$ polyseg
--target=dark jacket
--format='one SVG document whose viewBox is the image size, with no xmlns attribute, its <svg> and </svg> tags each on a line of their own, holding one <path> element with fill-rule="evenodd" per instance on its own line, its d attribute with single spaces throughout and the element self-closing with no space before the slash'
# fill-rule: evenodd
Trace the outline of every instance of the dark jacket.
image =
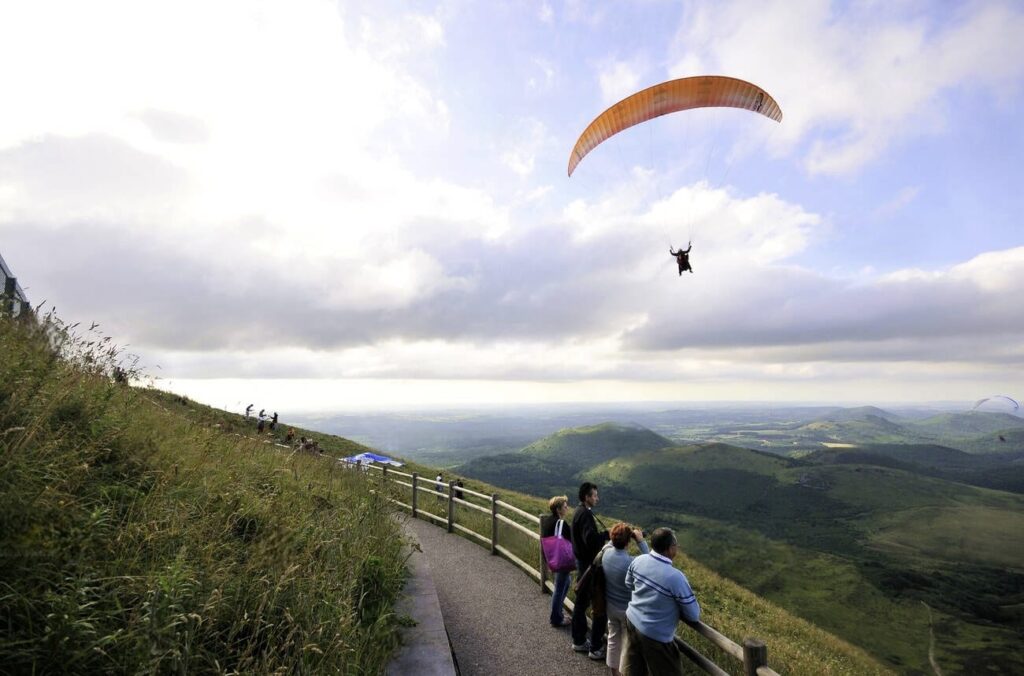
<svg viewBox="0 0 1024 676">
<path fill-rule="evenodd" d="M 581 503 L 574 512 L 571 529 L 574 554 L 577 560 L 587 565 L 591 564 L 605 542 L 609 541 L 610 537 L 607 530 L 599 531 L 595 518 L 591 510 Z"/>
<path fill-rule="evenodd" d="M 558 520 L 556 516 L 550 514 L 545 516 L 541 517 L 541 537 L 550 537 L 554 535 L 555 527 Z M 562 536 L 566 539 L 571 541 L 571 525 L 567 520 L 562 530 Z"/>
</svg>

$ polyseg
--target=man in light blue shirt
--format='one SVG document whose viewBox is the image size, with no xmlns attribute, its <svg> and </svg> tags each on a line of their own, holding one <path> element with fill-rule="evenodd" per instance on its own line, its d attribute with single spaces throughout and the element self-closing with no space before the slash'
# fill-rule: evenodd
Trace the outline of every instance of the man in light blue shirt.
<svg viewBox="0 0 1024 676">
<path fill-rule="evenodd" d="M 685 575 L 671 564 L 678 552 L 678 542 L 672 530 L 660 527 L 652 534 L 651 545 L 655 552 L 638 556 L 628 568 L 624 585 L 633 592 L 626 613 L 626 647 L 622 662 L 623 676 L 634 676 L 682 674 L 681 654 L 673 641 L 677 624 L 680 620 L 697 621 L 700 616 L 700 607 Z"/>
</svg>

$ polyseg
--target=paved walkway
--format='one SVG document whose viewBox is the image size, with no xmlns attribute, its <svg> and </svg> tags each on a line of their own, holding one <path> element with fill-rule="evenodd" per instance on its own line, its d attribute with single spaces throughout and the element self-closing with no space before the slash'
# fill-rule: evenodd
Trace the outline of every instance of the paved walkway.
<svg viewBox="0 0 1024 676">
<path fill-rule="evenodd" d="M 401 628 L 402 643 L 386 669 L 387 676 L 456 676 L 456 671 L 431 569 L 424 553 L 412 550 L 409 559 L 410 576 L 394 609 L 399 616 L 410 616 L 416 625 Z"/>
<path fill-rule="evenodd" d="M 418 519 L 405 518 L 405 531 L 418 541 L 429 562 L 449 638 L 462 676 L 494 676 L 526 674 L 541 676 L 608 675 L 604 662 L 596 662 L 572 651 L 569 630 L 549 627 L 550 596 L 541 594 L 537 583 L 510 563 L 468 540 Z"/>
</svg>

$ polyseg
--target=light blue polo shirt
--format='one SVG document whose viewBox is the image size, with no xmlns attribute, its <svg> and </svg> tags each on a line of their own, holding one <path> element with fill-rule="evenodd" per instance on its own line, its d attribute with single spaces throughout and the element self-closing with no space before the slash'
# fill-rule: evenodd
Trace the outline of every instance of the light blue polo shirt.
<svg viewBox="0 0 1024 676">
<path fill-rule="evenodd" d="M 650 639 L 665 643 L 671 642 L 674 638 L 676 626 L 679 620 L 696 621 L 700 616 L 700 607 L 685 575 L 673 566 L 671 560 L 653 551 L 637 557 L 628 568 L 625 578 L 625 586 L 633 592 L 626 613 L 628 620 L 639 632 Z"/>
</svg>

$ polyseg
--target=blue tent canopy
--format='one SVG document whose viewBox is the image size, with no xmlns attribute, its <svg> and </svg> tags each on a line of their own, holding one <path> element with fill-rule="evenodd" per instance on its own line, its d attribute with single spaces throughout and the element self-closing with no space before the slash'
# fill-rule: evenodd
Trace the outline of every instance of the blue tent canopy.
<svg viewBox="0 0 1024 676">
<path fill-rule="evenodd" d="M 368 452 L 367 452 L 341 459 L 351 464 L 375 462 L 381 464 L 385 464 L 398 467 L 404 466 L 404 463 L 395 460 L 387 456 Z"/>
</svg>

